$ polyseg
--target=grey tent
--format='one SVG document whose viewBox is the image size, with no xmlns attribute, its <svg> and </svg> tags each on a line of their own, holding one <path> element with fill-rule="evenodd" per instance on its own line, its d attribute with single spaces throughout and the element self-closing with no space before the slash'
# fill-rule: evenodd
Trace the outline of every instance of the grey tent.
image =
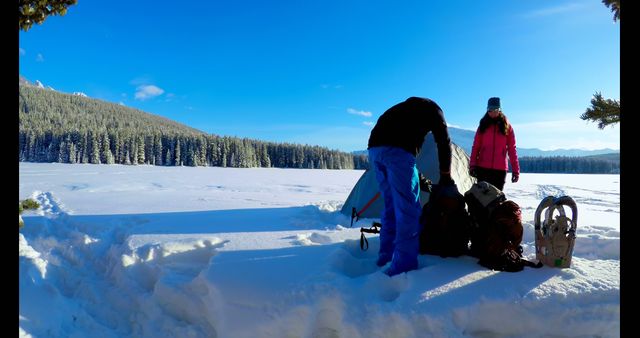
<svg viewBox="0 0 640 338">
<path fill-rule="evenodd" d="M 375 176 L 375 172 L 371 169 L 367 169 L 363 174 L 354 187 L 345 202 L 341 210 L 342 213 L 356 220 L 360 218 L 380 218 L 384 207 L 384 203 L 379 191 L 377 182 Z M 469 157 L 463 149 L 455 144 L 451 143 L 452 154 L 451 173 L 452 178 L 455 182 L 459 191 L 463 194 L 470 189 L 476 178 L 469 176 Z M 430 132 L 425 138 L 421 151 L 417 157 L 417 167 L 419 172 L 435 183 L 439 181 L 439 162 L 437 154 L 437 148 L 432 134 Z M 420 200 L 423 206 L 428 200 L 429 194 L 425 192 L 421 192 Z"/>
</svg>

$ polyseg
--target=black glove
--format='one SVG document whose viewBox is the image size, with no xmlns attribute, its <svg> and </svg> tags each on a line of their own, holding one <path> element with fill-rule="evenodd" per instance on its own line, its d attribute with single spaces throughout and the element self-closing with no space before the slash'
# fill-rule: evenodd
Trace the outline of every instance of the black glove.
<svg viewBox="0 0 640 338">
<path fill-rule="evenodd" d="M 441 173 L 440 175 L 440 179 L 439 180 L 438 185 L 442 186 L 446 186 L 453 185 L 455 184 L 454 180 L 451 178 L 450 174 L 445 174 Z"/>
<path fill-rule="evenodd" d="M 475 166 L 471 166 L 473 167 L 470 167 L 469 172 L 470 176 L 475 177 L 477 178 L 476 174 L 476 170 Z"/>
<path fill-rule="evenodd" d="M 419 178 L 420 190 L 424 191 L 425 192 L 431 193 L 432 183 L 432 181 L 428 179 L 421 173 L 419 173 Z"/>
<path fill-rule="evenodd" d="M 513 184 L 514 183 L 518 182 L 519 178 L 519 173 L 513 173 L 512 171 L 512 176 L 511 180 Z"/>
</svg>

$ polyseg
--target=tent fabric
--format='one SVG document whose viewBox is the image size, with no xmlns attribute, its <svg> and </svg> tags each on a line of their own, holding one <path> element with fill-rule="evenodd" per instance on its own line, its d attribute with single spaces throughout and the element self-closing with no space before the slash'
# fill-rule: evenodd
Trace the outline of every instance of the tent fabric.
<svg viewBox="0 0 640 338">
<path fill-rule="evenodd" d="M 341 212 L 351 218 L 354 208 L 359 218 L 380 218 L 384 207 L 384 203 L 379 191 L 377 182 L 375 176 L 375 172 L 371 169 L 367 169 L 359 179 L 344 203 Z M 439 162 L 438 158 L 437 147 L 432 134 L 430 132 L 425 138 L 421 151 L 418 155 L 416 161 L 417 167 L 420 173 L 436 184 L 439 180 Z M 475 179 L 469 175 L 469 157 L 463 149 L 452 142 L 451 145 L 452 153 L 451 176 L 456 184 L 459 191 L 463 193 L 469 190 L 475 181 Z M 429 193 L 421 192 L 420 199 L 422 207 L 428 201 Z"/>
</svg>

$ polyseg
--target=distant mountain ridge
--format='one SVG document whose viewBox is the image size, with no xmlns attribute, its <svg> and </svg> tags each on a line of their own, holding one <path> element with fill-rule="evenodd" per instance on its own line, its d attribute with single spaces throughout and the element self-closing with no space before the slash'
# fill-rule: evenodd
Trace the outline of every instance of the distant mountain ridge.
<svg viewBox="0 0 640 338">
<path fill-rule="evenodd" d="M 519 157 L 544 157 L 565 156 L 578 157 L 599 155 L 608 154 L 619 154 L 620 150 L 609 149 L 609 148 L 593 150 L 571 149 L 541 150 L 536 148 L 517 148 Z M 453 142 L 465 150 L 470 155 L 475 133 L 475 131 L 449 126 L 448 128 L 450 137 Z M 363 155 L 368 155 L 366 150 L 353 151 L 354 154 Z"/>
<path fill-rule="evenodd" d="M 618 156 L 621 151 L 607 148 L 593 150 L 571 149 L 559 149 L 546 151 L 534 148 L 518 148 L 518 155 L 521 157 L 527 156 L 532 157 L 549 157 L 558 156 L 581 157 L 592 156 L 608 154 L 618 154 Z"/>
<path fill-rule="evenodd" d="M 597 155 L 617 153 L 621 151 L 607 148 L 594 150 L 572 149 L 541 150 L 537 148 L 523 148 L 517 147 L 519 157 L 542 157 L 565 156 L 573 156 L 577 157 Z M 469 154 L 471 153 L 475 131 L 453 127 L 448 127 L 450 136 L 453 142 L 460 146 Z"/>
<path fill-rule="evenodd" d="M 37 87 L 37 88 L 46 89 L 59 92 L 57 90 L 50 86 L 45 86 L 41 81 L 37 80 L 33 83 L 28 80 L 23 76 L 19 74 L 19 85 Z M 85 93 L 76 91 L 77 92 L 70 93 L 70 94 L 84 97 L 88 97 Z"/>
</svg>

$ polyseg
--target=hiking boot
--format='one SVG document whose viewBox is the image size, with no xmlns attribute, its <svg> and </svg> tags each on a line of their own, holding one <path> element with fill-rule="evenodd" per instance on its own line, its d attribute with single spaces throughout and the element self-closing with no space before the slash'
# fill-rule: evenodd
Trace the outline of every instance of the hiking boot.
<svg viewBox="0 0 640 338">
<path fill-rule="evenodd" d="M 416 256 L 412 259 L 408 259 L 406 256 L 404 259 L 394 259 L 392 262 L 390 267 L 383 272 L 391 277 L 396 275 L 402 273 L 418 269 L 418 261 Z"/>
<path fill-rule="evenodd" d="M 377 267 L 381 267 L 385 265 L 389 262 L 391 261 L 392 257 L 391 255 L 384 254 L 380 254 L 376 262 Z"/>
<path fill-rule="evenodd" d="M 408 266 L 401 268 L 397 268 L 392 264 L 389 268 L 384 271 L 384 273 L 390 277 L 392 277 L 396 275 L 418 269 L 418 266 L 416 262 L 415 266 L 411 266 L 413 267 Z"/>
</svg>

